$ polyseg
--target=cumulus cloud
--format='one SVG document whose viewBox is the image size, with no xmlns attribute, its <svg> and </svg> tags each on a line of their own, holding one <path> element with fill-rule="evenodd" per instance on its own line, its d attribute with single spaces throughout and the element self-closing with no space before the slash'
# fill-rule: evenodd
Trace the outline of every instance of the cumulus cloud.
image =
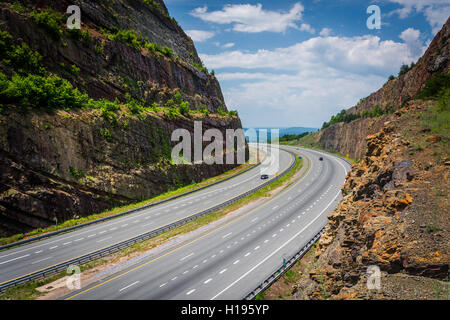
<svg viewBox="0 0 450 320">
<path fill-rule="evenodd" d="M 359 37 L 317 37 L 301 42 L 289 47 L 270 50 L 259 50 L 255 52 L 245 52 L 237 50 L 222 53 L 215 55 L 201 55 L 204 62 L 211 68 L 217 69 L 230 67 L 247 69 L 268 68 L 279 70 L 311 70 L 318 68 L 328 67 L 333 69 L 365 74 L 365 73 L 384 74 L 391 72 L 392 66 L 399 65 L 403 62 L 411 62 L 417 60 L 419 56 L 412 55 L 407 44 L 391 41 L 383 41 L 377 36 L 368 35 Z"/>
<path fill-rule="evenodd" d="M 400 18 L 406 18 L 414 11 L 418 12 L 423 13 L 432 28 L 432 32 L 436 33 L 439 31 L 450 15 L 450 0 L 388 0 L 391 2 L 396 3 L 402 6 L 401 8 L 397 9 L 389 14 L 398 14 Z"/>
<path fill-rule="evenodd" d="M 313 34 L 315 33 L 315 29 L 310 26 L 309 24 L 303 23 L 300 27 L 300 31 L 305 31 L 310 33 Z"/>
<path fill-rule="evenodd" d="M 210 31 L 196 30 L 186 30 L 186 33 L 190 36 L 192 40 L 198 42 L 202 42 L 207 40 L 211 38 L 215 35 L 215 33 Z"/>
<path fill-rule="evenodd" d="M 331 36 L 332 30 L 333 29 L 327 28 L 326 27 L 322 29 L 319 34 L 320 34 L 320 36 L 328 37 L 330 34 Z"/>
<path fill-rule="evenodd" d="M 361 98 L 378 89 L 386 81 L 389 74 L 396 74 L 402 63 L 409 63 L 417 60 L 420 55 L 415 55 L 411 48 L 419 44 L 421 36 L 413 29 L 407 29 L 401 35 L 403 42 L 383 41 L 378 37 L 371 35 L 356 37 L 315 37 L 288 47 L 269 50 L 259 50 L 252 52 L 235 50 L 213 55 L 201 55 L 202 59 L 208 67 L 216 70 L 217 77 L 221 80 L 227 104 L 231 107 L 237 107 L 246 126 L 291 125 L 302 125 L 314 127 L 321 127 L 323 121 L 344 108 L 352 106 Z"/>
<path fill-rule="evenodd" d="M 422 45 L 422 41 L 420 39 L 421 34 L 420 31 L 413 28 L 408 28 L 401 33 L 399 37 L 404 41 L 408 48 L 410 52 L 411 56 L 419 56 L 423 54 L 426 49 L 426 47 Z"/>
<path fill-rule="evenodd" d="M 231 48 L 235 46 L 235 43 L 227 43 L 222 46 L 222 47 L 228 49 L 226 48 Z"/>
<path fill-rule="evenodd" d="M 204 21 L 220 24 L 232 24 L 232 30 L 239 32 L 254 33 L 264 32 L 264 31 L 281 33 L 286 31 L 289 28 L 299 29 L 295 22 L 301 20 L 304 9 L 302 3 L 297 3 L 287 12 L 283 12 L 264 10 L 261 4 L 252 5 L 248 4 L 225 5 L 222 10 L 212 11 L 208 11 L 207 6 L 194 9 L 191 13 L 192 16 L 202 19 Z"/>
</svg>

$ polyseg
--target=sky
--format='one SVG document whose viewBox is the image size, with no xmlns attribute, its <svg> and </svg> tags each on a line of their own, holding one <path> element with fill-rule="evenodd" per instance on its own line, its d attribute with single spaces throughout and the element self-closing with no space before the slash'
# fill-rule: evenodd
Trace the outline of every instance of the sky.
<svg viewBox="0 0 450 320">
<path fill-rule="evenodd" d="M 356 104 L 360 99 L 381 88 L 391 74 L 396 76 L 402 64 L 416 62 L 423 54 L 431 41 L 450 15 L 450 0 L 382 0 L 374 1 L 352 0 L 257 0 L 227 0 L 223 1 L 211 0 L 196 1 L 190 0 L 164 0 L 170 13 L 193 40 L 201 58 L 207 68 L 214 71 L 220 82 L 228 109 L 238 111 L 244 127 L 309 127 L 318 128 L 333 115 Z M 377 5 L 381 12 L 381 29 L 369 29 L 366 22 L 373 13 L 366 13 L 369 5 Z"/>
</svg>

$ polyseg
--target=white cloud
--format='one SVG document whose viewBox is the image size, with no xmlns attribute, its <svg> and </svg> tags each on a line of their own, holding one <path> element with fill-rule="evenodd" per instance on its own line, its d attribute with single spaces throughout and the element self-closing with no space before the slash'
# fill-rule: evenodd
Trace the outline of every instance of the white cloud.
<svg viewBox="0 0 450 320">
<path fill-rule="evenodd" d="M 389 0 L 390 2 L 397 3 L 403 7 L 395 10 L 389 14 L 398 14 L 402 19 L 407 17 L 414 11 L 423 13 L 432 28 L 432 32 L 435 34 L 439 31 L 450 15 L 450 0 Z"/>
<path fill-rule="evenodd" d="M 320 31 L 320 35 L 326 37 L 328 37 L 330 34 L 331 36 L 332 30 L 333 29 L 327 28 L 326 27 L 324 28 Z"/>
<path fill-rule="evenodd" d="M 303 23 L 302 25 L 301 23 L 300 29 L 301 31 L 305 31 L 310 33 L 313 34 L 315 33 L 315 29 L 310 26 L 309 24 Z"/>
<path fill-rule="evenodd" d="M 410 52 L 411 56 L 420 56 L 425 52 L 426 48 L 426 47 L 422 45 L 422 41 L 420 39 L 421 34 L 420 31 L 412 28 L 408 28 L 401 33 L 399 37 L 404 41 L 408 48 Z"/>
<path fill-rule="evenodd" d="M 208 11 L 208 7 L 202 7 L 194 9 L 191 13 L 194 17 L 200 18 L 204 21 L 220 24 L 232 24 L 232 30 L 239 32 L 253 33 L 257 33 L 266 31 L 279 33 L 284 32 L 289 28 L 299 28 L 294 22 L 301 20 L 304 9 L 303 5 L 300 3 L 296 3 L 289 12 L 283 12 L 264 10 L 261 4 L 252 5 L 248 4 L 227 5 L 222 8 L 222 10 L 214 11 Z"/>
<path fill-rule="evenodd" d="M 406 44 L 392 41 L 382 41 L 376 36 L 369 35 L 360 37 L 316 37 L 296 44 L 290 47 L 267 50 L 259 50 L 253 53 L 236 50 L 214 55 L 201 55 L 202 59 L 209 68 L 217 69 L 230 67 L 247 69 L 268 68 L 287 71 L 298 70 L 311 70 L 315 68 L 323 69 L 325 67 L 350 72 L 364 74 L 368 73 L 383 74 L 391 72 L 393 66 L 399 66 L 403 62 L 411 62 L 417 60 L 419 56 L 413 56 Z"/>
<path fill-rule="evenodd" d="M 301 125 L 315 127 L 320 127 L 323 121 L 344 108 L 352 106 L 361 98 L 380 88 L 390 74 L 396 74 L 402 63 L 409 63 L 417 60 L 419 56 L 414 54 L 410 47 L 418 44 L 421 37 L 414 29 L 406 29 L 401 36 L 405 42 L 383 41 L 378 37 L 371 35 L 359 37 L 315 37 L 288 47 L 250 52 L 235 50 L 213 55 L 200 55 L 207 67 L 215 69 L 217 76 L 221 81 L 227 103 L 230 107 L 238 109 L 245 126 L 263 126 L 276 125 L 290 126 Z M 229 72 L 226 68 L 239 68 L 238 72 Z"/>
<path fill-rule="evenodd" d="M 210 31 L 196 30 L 186 30 L 186 33 L 190 36 L 192 40 L 198 42 L 202 42 L 207 40 L 211 38 L 215 35 L 215 33 Z"/>
<path fill-rule="evenodd" d="M 450 16 L 450 6 L 446 6 L 439 9 L 435 9 L 434 7 L 427 7 L 425 10 L 424 14 L 427 20 L 430 24 L 432 28 L 432 32 L 435 34 L 440 31 L 440 30 Z"/>
<path fill-rule="evenodd" d="M 235 46 L 235 43 L 229 42 L 231 43 L 227 43 L 222 46 L 222 48 L 227 48 L 225 49 L 230 48 L 231 48 Z"/>
</svg>

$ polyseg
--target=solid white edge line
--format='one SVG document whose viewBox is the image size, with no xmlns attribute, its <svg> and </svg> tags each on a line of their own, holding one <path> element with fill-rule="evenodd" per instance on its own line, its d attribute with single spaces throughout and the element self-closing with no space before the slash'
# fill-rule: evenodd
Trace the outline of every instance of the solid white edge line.
<svg viewBox="0 0 450 320">
<path fill-rule="evenodd" d="M 278 252 L 295 239 L 299 235 L 318 219 L 322 216 L 322 215 L 336 199 L 341 193 L 341 191 L 339 191 L 333 199 L 322 212 L 302 229 L 281 246 L 277 249 L 248 271 L 228 286 L 213 297 L 209 300 L 213 300 L 215 299 L 226 291 L 253 271 L 262 264 L 269 259 Z"/>
</svg>

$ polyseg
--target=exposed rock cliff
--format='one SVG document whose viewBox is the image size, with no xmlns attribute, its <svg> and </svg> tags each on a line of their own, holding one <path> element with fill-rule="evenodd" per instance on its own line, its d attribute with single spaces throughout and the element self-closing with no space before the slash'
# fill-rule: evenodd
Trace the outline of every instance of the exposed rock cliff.
<svg viewBox="0 0 450 320">
<path fill-rule="evenodd" d="M 344 199 L 329 217 L 330 222 L 318 245 L 316 266 L 296 285 L 296 298 L 319 299 L 329 298 L 338 299 L 448 299 L 449 289 L 448 279 L 450 259 L 449 232 L 450 223 L 448 203 L 450 195 L 448 191 L 450 168 L 448 164 L 448 136 L 437 139 L 422 129 L 419 118 L 422 113 L 429 112 L 430 104 L 412 101 L 394 115 L 389 116 L 389 120 L 378 133 L 367 137 L 367 151 L 362 162 L 354 165 L 343 188 Z M 379 289 L 369 289 L 367 285 L 369 266 L 380 267 L 381 285 Z M 401 131 L 405 126 L 409 127 L 407 131 Z M 424 148 L 420 145 L 428 140 Z M 447 139 L 444 144 L 441 139 Z"/>
<path fill-rule="evenodd" d="M 8 1 L 0 3 L 0 27 L 2 32 L 0 44 L 1 97 L 0 108 L 0 236 L 5 236 L 99 212 L 114 206 L 152 197 L 176 187 L 197 182 L 231 169 L 236 165 L 173 165 L 170 160 L 171 134 L 174 129 L 184 128 L 193 133 L 194 121 L 203 121 L 203 130 L 214 128 L 221 130 L 241 128 L 241 122 L 235 114 L 228 114 L 217 79 L 202 66 L 192 41 L 169 15 L 163 1 L 120 0 L 98 1 Z M 82 29 L 78 32 L 68 31 L 65 26 L 67 7 L 73 3 L 81 7 Z M 66 79 L 81 92 L 86 92 L 91 101 L 77 93 L 59 78 Z M 75 105 L 59 107 L 38 104 L 42 101 L 50 101 L 56 106 L 63 100 Z"/>
</svg>

